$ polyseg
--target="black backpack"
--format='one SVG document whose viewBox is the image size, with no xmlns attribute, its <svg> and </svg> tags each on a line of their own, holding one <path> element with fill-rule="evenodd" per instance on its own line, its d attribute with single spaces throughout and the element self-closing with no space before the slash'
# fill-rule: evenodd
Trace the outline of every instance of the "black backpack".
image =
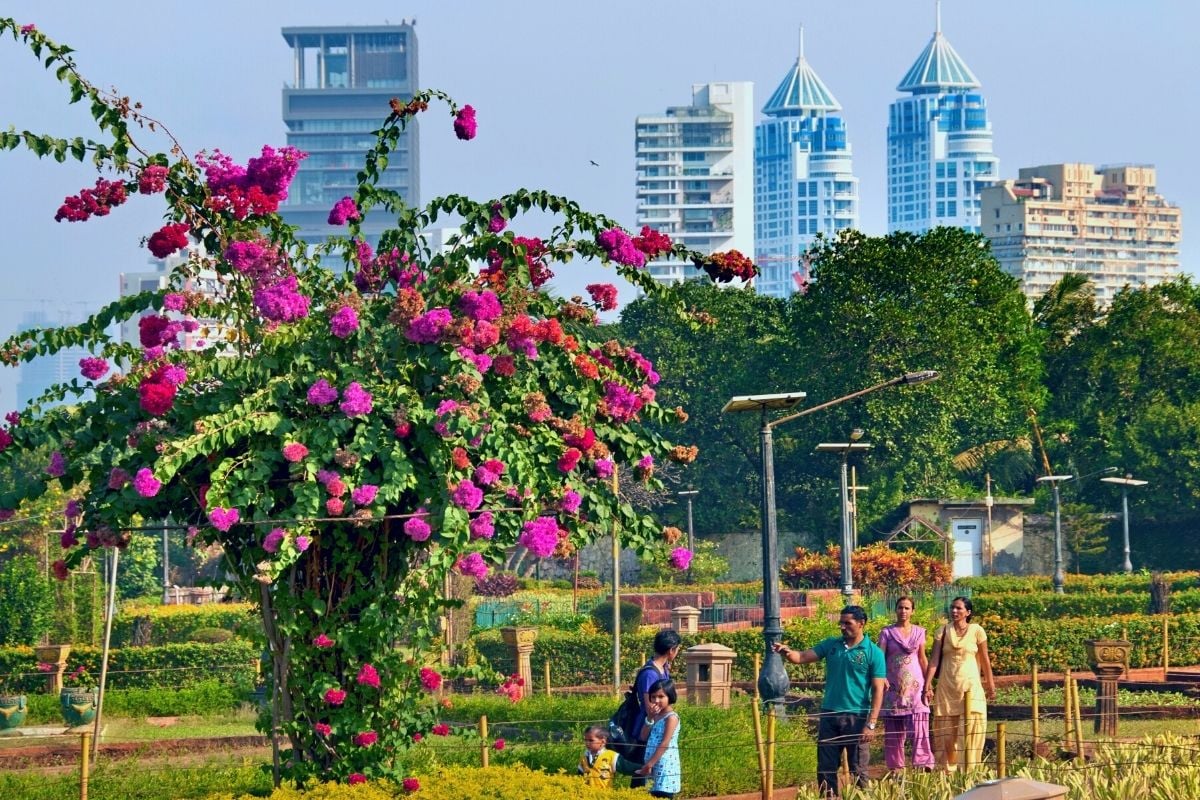
<svg viewBox="0 0 1200 800">
<path fill-rule="evenodd" d="M 637 686 L 644 671 L 648 669 L 658 672 L 657 668 L 651 663 L 647 663 L 638 672 L 632 685 L 624 694 L 623 700 L 608 722 L 609 737 L 606 746 L 620 755 L 629 756 L 635 754 L 645 746 L 639 740 L 637 734 L 633 729 L 640 711 L 640 701 L 637 691 Z"/>
</svg>

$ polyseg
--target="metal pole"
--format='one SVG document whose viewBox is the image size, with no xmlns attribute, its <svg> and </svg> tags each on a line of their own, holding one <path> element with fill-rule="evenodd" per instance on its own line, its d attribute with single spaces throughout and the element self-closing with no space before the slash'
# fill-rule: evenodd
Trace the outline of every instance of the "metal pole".
<svg viewBox="0 0 1200 800">
<path fill-rule="evenodd" d="M 613 493 L 618 505 L 618 511 L 613 520 L 612 539 L 612 578 L 613 616 L 612 620 L 613 636 L 612 664 L 614 693 L 619 696 L 621 692 L 621 669 L 620 658 L 621 654 L 620 633 L 620 560 L 619 525 L 619 485 L 618 468 L 615 464 L 613 468 L 612 483 Z"/>
<path fill-rule="evenodd" d="M 695 543 L 693 521 L 693 505 L 692 496 L 687 497 L 687 522 L 688 544 L 688 549 L 693 555 L 693 561 L 695 554 Z M 692 580 L 692 569 L 691 562 L 689 562 L 688 573 L 688 578 L 689 584 Z"/>
<path fill-rule="evenodd" d="M 1059 485 L 1057 481 L 1053 481 L 1054 513 L 1054 546 L 1055 550 L 1053 582 L 1054 592 L 1058 594 L 1064 594 L 1064 587 L 1065 579 L 1063 569 L 1063 543 L 1061 527 L 1061 511 Z"/>
<path fill-rule="evenodd" d="M 1128 488 L 1127 484 L 1122 486 L 1123 522 L 1123 544 L 1124 556 L 1123 571 L 1128 574 L 1132 572 L 1132 567 L 1130 553 L 1129 520 L 1128 498 L 1127 500 Z"/>
<path fill-rule="evenodd" d="M 98 750 L 101 738 L 103 709 L 111 641 L 111 634 L 113 619 L 115 615 L 117 586 L 119 548 L 113 547 L 106 615 L 101 664 L 101 671 L 96 704 L 96 715 L 94 723 L 93 752 L 93 762 L 98 758 Z"/>
<path fill-rule="evenodd" d="M 849 495 L 847 508 L 851 526 L 853 547 L 857 549 L 859 542 L 857 518 L 858 520 L 857 498 L 858 486 L 857 482 L 856 467 L 852 466 L 850 470 Z"/>
<path fill-rule="evenodd" d="M 848 464 L 849 448 L 844 452 L 840 474 L 841 510 L 841 565 L 842 593 L 848 604 L 853 594 L 852 565 L 852 559 L 853 541 L 848 510 L 849 501 L 848 488 Z"/>
<path fill-rule="evenodd" d="M 779 607 L 780 603 L 778 572 L 775 490 L 773 466 L 773 435 L 764 407 L 760 434 L 762 469 L 762 545 L 763 595 L 765 656 L 757 687 L 764 703 L 779 703 L 785 698 L 789 685 L 789 679 L 783 665 L 781 655 L 773 650 L 773 645 L 783 639 Z"/>
<path fill-rule="evenodd" d="M 168 531 L 167 525 L 168 521 L 164 520 L 164 526 L 162 532 L 162 557 L 163 565 L 162 572 L 163 594 L 163 604 L 169 604 L 169 554 Z"/>
</svg>

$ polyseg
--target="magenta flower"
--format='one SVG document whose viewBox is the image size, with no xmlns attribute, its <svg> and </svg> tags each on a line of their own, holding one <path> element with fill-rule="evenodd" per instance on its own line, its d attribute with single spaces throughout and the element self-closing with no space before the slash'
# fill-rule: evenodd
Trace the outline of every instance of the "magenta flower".
<svg viewBox="0 0 1200 800">
<path fill-rule="evenodd" d="M 445 399 L 440 402 L 436 408 L 435 415 L 441 417 L 458 409 L 460 405 L 456 400 L 450 399 Z"/>
<path fill-rule="evenodd" d="M 282 449 L 282 453 L 286 461 L 297 463 L 304 459 L 308 453 L 308 449 L 304 444 L 292 442 L 285 445 Z"/>
<path fill-rule="evenodd" d="M 503 309 L 498 296 L 490 290 L 484 290 L 479 292 L 469 291 L 464 293 L 459 300 L 459 307 L 467 317 L 475 321 L 494 321 L 502 315 Z"/>
<path fill-rule="evenodd" d="M 569 473 L 575 469 L 582 455 L 581 451 L 576 448 L 572 447 L 567 449 L 559 459 L 557 465 L 559 470 L 564 473 Z"/>
<path fill-rule="evenodd" d="M 444 723 L 438 723 L 432 726 L 431 731 L 432 734 L 438 736 L 448 736 L 450 731 L 449 726 Z"/>
<path fill-rule="evenodd" d="M 298 281 L 293 274 L 272 283 L 259 284 L 253 295 L 253 303 L 263 318 L 275 322 L 291 322 L 308 316 L 311 298 L 298 292 Z"/>
<path fill-rule="evenodd" d="M 168 168 L 161 165 L 148 165 L 140 172 L 138 178 L 138 187 L 139 193 L 146 195 L 158 193 L 165 190 L 168 173 Z"/>
<path fill-rule="evenodd" d="M 585 287 L 594 303 L 602 310 L 607 311 L 614 310 L 617 306 L 618 291 L 615 285 L 609 284 L 590 284 Z"/>
<path fill-rule="evenodd" d="M 363 664 L 358 673 L 356 680 L 358 684 L 377 689 L 381 686 L 380 677 L 376 669 L 370 664 Z"/>
<path fill-rule="evenodd" d="M 361 747 L 367 747 L 372 745 L 379 739 L 375 731 L 366 731 L 356 734 L 353 738 L 354 744 Z"/>
<path fill-rule="evenodd" d="M 347 417 L 362 416 L 370 414 L 372 410 L 372 396 L 357 382 L 351 382 L 342 393 L 342 402 L 339 407 Z"/>
<path fill-rule="evenodd" d="M 274 553 L 278 552 L 279 547 L 286 537 L 285 531 L 280 528 L 274 528 L 265 537 L 263 543 L 264 550 L 270 553 Z"/>
<path fill-rule="evenodd" d="M 347 785 L 365 784 L 368 780 L 367 777 L 361 773 L 356 772 L 350 774 L 347 778 Z"/>
<path fill-rule="evenodd" d="M 340 516 L 344 513 L 345 507 L 345 502 L 339 498 L 335 497 L 326 500 L 325 507 L 329 516 Z"/>
<path fill-rule="evenodd" d="M 312 384 L 308 390 L 307 395 L 307 402 L 312 405 L 323 406 L 335 402 L 338 398 L 338 392 L 325 379 L 321 378 Z"/>
<path fill-rule="evenodd" d="M 470 535 L 472 539 L 491 539 L 494 534 L 494 521 L 492 513 L 488 510 L 471 519 L 469 526 Z"/>
<path fill-rule="evenodd" d="M 359 328 L 359 321 L 357 313 L 353 307 L 347 305 L 340 308 L 333 314 L 330 320 L 331 332 L 333 336 L 342 339 L 348 338 L 352 334 Z"/>
<path fill-rule="evenodd" d="M 637 467 L 638 469 L 647 470 L 652 470 L 654 466 L 654 460 L 651 454 L 646 454 L 643 458 L 639 460 Z"/>
<path fill-rule="evenodd" d="M 473 552 L 459 558 L 456 562 L 456 568 L 459 573 L 480 579 L 486 576 L 488 572 L 488 567 L 481 555 L 477 552 Z"/>
<path fill-rule="evenodd" d="M 161 368 L 161 375 L 164 381 L 169 384 L 176 387 L 182 386 L 186 382 L 187 376 L 186 368 L 178 365 L 171 364 Z"/>
<path fill-rule="evenodd" d="M 73 528 L 69 528 L 60 535 L 60 544 L 63 549 L 68 549 L 78 544 L 78 539 L 75 534 Z"/>
<path fill-rule="evenodd" d="M 136 474 L 133 480 L 133 484 L 135 489 L 140 496 L 148 498 L 156 496 L 160 489 L 162 484 L 154 476 L 151 470 L 147 468 L 141 468 Z"/>
<path fill-rule="evenodd" d="M 628 388 L 618 383 L 609 381 L 604 384 L 605 396 L 602 401 L 602 407 L 605 413 L 615 421 L 621 423 L 630 421 L 642 408 L 644 401 L 636 394 Z"/>
<path fill-rule="evenodd" d="M 336 203 L 331 210 L 328 216 L 328 224 L 336 226 L 344 225 L 349 220 L 357 220 L 361 219 L 361 214 L 354 200 L 350 196 L 345 196 Z"/>
<path fill-rule="evenodd" d="M 108 372 L 109 366 L 105 359 L 93 357 L 87 357 L 80 360 L 79 363 L 82 375 L 89 380 L 98 380 Z"/>
<path fill-rule="evenodd" d="M 415 541 L 421 542 L 429 539 L 432 531 L 428 523 L 420 516 L 416 516 L 406 520 L 403 527 L 405 534 Z M 417 513 L 425 513 L 423 509 Z"/>
<path fill-rule="evenodd" d="M 693 556 L 692 552 L 686 548 L 681 547 L 673 549 L 670 554 L 669 559 L 671 566 L 678 570 L 682 571 L 688 569 Z"/>
<path fill-rule="evenodd" d="M 379 486 L 365 484 L 351 491 L 351 498 L 355 505 L 360 506 L 367 506 L 374 502 L 378 491 Z"/>
<path fill-rule="evenodd" d="M 451 312 L 446 308 L 439 307 L 426 312 L 413 319 L 406 329 L 405 336 L 411 341 L 419 343 L 436 343 L 453 320 Z"/>
<path fill-rule="evenodd" d="M 607 479 L 613 474 L 614 464 L 611 459 L 599 459 L 594 462 L 593 468 L 596 475 L 602 479 Z"/>
<path fill-rule="evenodd" d="M 492 746 L 495 751 L 501 751 L 505 749 L 506 745 L 505 739 L 496 739 Z"/>
<path fill-rule="evenodd" d="M 334 688 L 329 688 L 324 694 L 324 698 L 327 703 L 332 706 L 341 706 L 345 701 L 347 695 L 346 691 Z"/>
<path fill-rule="evenodd" d="M 187 299 L 182 293 L 168 293 L 164 296 L 163 305 L 164 310 L 180 312 L 184 311 L 187 306 Z"/>
<path fill-rule="evenodd" d="M 65 458 L 61 452 L 56 450 L 51 455 L 48 463 L 45 469 L 47 475 L 54 478 L 60 477 L 65 474 L 66 468 L 66 462 Z"/>
<path fill-rule="evenodd" d="M 442 685 L 442 676 L 434 670 L 428 667 L 422 667 L 419 673 L 420 682 L 427 691 L 435 691 Z"/>
<path fill-rule="evenodd" d="M 295 541 L 296 547 L 299 552 L 305 552 L 311 544 L 311 537 L 300 535 L 302 536 L 297 536 Z"/>
<path fill-rule="evenodd" d="M 609 259 L 621 264 L 634 267 L 643 267 L 645 263 L 645 254 L 638 250 L 633 241 L 626 233 L 618 228 L 612 228 L 601 232 L 596 238 L 597 243 L 605 250 Z"/>
<path fill-rule="evenodd" d="M 580 507 L 582 500 L 581 495 L 572 489 L 567 489 L 564 493 L 563 497 L 560 502 L 560 509 L 567 514 L 573 514 L 577 512 Z"/>
<path fill-rule="evenodd" d="M 456 135 L 459 139 L 464 141 L 473 139 L 476 135 L 477 129 L 475 110 L 471 105 L 465 105 L 456 113 L 453 127 Z"/>
<path fill-rule="evenodd" d="M 330 724 L 318 722 L 313 725 L 313 728 L 315 732 L 322 736 L 327 737 L 331 734 L 332 730 Z"/>
<path fill-rule="evenodd" d="M 405 791 L 410 793 L 418 791 L 420 788 L 420 780 L 414 777 L 405 777 L 402 782 L 402 787 Z"/>
<path fill-rule="evenodd" d="M 495 459 L 489 459 L 475 469 L 474 476 L 475 483 L 485 486 L 490 486 L 497 482 L 505 470 L 505 466 L 503 462 Z"/>
<path fill-rule="evenodd" d="M 28 35 L 36 31 L 36 24 L 26 24 L 21 26 L 20 31 L 21 35 Z"/>
<path fill-rule="evenodd" d="M 347 491 L 347 487 L 344 481 L 335 473 L 322 482 L 327 492 L 334 497 L 342 497 Z"/>
<path fill-rule="evenodd" d="M 555 518 L 544 516 L 524 524 L 522 532 L 518 542 L 536 556 L 542 558 L 550 556 L 558 546 L 558 526 Z"/>
<path fill-rule="evenodd" d="M 239 521 L 240 515 L 238 509 L 234 508 L 226 509 L 218 507 L 209 511 L 208 517 L 211 524 L 218 530 L 225 532 L 229 531 L 231 527 Z"/>
<path fill-rule="evenodd" d="M 107 485 L 110 490 L 121 490 L 130 480 L 130 476 L 126 471 L 118 467 L 114 467 L 110 472 L 110 474 Z"/>
<path fill-rule="evenodd" d="M 335 642 L 323 633 L 313 639 L 312 642 L 313 646 L 323 650 L 334 646 Z"/>
<path fill-rule="evenodd" d="M 186 248 L 189 242 L 188 238 L 189 226 L 184 223 L 174 223 L 165 225 L 149 237 L 147 244 L 152 254 L 157 258 L 165 258 L 178 250 Z"/>
<path fill-rule="evenodd" d="M 458 485 L 454 491 L 451 498 L 455 505 L 468 511 L 473 511 L 479 508 L 482 503 L 484 495 L 482 490 L 469 480 L 463 479 Z"/>
</svg>

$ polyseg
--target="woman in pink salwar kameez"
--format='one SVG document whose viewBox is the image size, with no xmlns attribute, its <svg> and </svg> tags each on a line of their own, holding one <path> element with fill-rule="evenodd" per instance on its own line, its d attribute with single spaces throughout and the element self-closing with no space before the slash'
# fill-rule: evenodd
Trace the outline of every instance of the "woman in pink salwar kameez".
<svg viewBox="0 0 1200 800">
<path fill-rule="evenodd" d="M 905 768 L 905 744 L 909 739 L 912 743 L 912 764 L 917 767 L 932 768 L 934 764 L 929 735 L 929 709 L 923 694 L 928 663 L 925 650 L 926 630 L 911 623 L 914 604 L 910 597 L 901 597 L 895 603 L 896 623 L 885 627 L 880 633 L 878 644 L 884 652 L 887 666 L 887 682 L 882 711 L 885 731 L 884 742 L 885 763 L 889 770 L 900 770 Z"/>
</svg>

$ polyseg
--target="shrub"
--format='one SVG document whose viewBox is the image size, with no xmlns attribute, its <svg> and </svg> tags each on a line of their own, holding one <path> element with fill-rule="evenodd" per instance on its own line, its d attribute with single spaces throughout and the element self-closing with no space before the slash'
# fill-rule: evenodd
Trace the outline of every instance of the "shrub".
<svg viewBox="0 0 1200 800">
<path fill-rule="evenodd" d="M 613 631 L 613 601 L 609 599 L 600 602 L 594 606 L 591 612 L 591 618 L 598 627 L 611 635 Z M 635 630 L 640 626 L 643 613 L 641 606 L 625 601 L 620 602 L 620 623 L 622 631 Z"/>
<path fill-rule="evenodd" d="M 701 541 L 697 544 L 688 570 L 680 571 L 670 564 L 669 557 L 672 547 L 666 547 L 653 551 L 642 559 L 641 583 L 673 584 L 686 583 L 690 584 L 711 582 L 729 571 L 729 561 L 718 554 L 715 542 L 709 541 Z"/>
<path fill-rule="evenodd" d="M 50 629 L 54 618 L 54 592 L 36 556 L 30 555 L 19 555 L 0 566 L 0 645 L 32 645 L 38 643 Z"/>
<path fill-rule="evenodd" d="M 901 588 L 907 591 L 928 590 L 949 584 L 952 579 L 951 567 L 939 559 L 913 550 L 901 551 L 892 549 L 885 544 L 878 543 L 855 550 L 852 565 L 852 578 L 856 587 L 864 591 L 879 592 Z M 780 571 L 781 579 L 792 588 L 835 588 L 840 585 L 840 546 L 830 545 L 822 552 L 797 547 L 795 557 L 785 562 Z"/>
<path fill-rule="evenodd" d="M 105 690 L 104 711 L 108 716 L 136 718 L 151 716 L 210 715 L 224 714 L 236 709 L 249 698 L 247 692 L 214 679 L 208 679 L 183 687 L 173 688 L 121 689 Z M 28 696 L 31 724 L 55 722 L 61 718 L 60 700 L 57 696 L 34 694 Z"/>
<path fill-rule="evenodd" d="M 193 632 L 202 628 L 218 628 L 227 630 L 241 637 L 263 642 L 262 624 L 255 607 L 248 603 L 150 606 L 146 605 L 125 605 L 114 619 L 113 638 L 115 646 L 125 646 L 133 642 L 135 629 L 139 624 L 148 626 L 149 644 L 158 645 L 189 642 Z"/>
<path fill-rule="evenodd" d="M 1065 576 L 1064 590 L 1067 594 L 1095 592 L 1121 593 L 1126 592 L 1141 592 L 1146 594 L 1148 603 L 1151 581 L 1150 573 L 1137 573 L 1128 575 L 1083 575 L 1069 574 Z M 1006 575 L 958 579 L 955 584 L 971 591 L 973 596 L 991 593 L 1053 591 L 1052 577 L 1046 576 L 1014 576 Z M 1200 572 L 1192 571 L 1162 573 L 1174 591 L 1200 588 Z"/>
<path fill-rule="evenodd" d="M 198 628 L 189 635 L 189 641 L 199 643 L 215 644 L 229 641 L 235 636 L 231 631 L 221 628 Z"/>
<path fill-rule="evenodd" d="M 1075 592 L 1061 595 L 1048 591 L 1034 592 L 1011 592 L 974 594 L 972 598 L 976 613 L 1016 619 L 1053 619 L 1063 617 L 1099 617 L 1148 613 L 1151 604 L 1149 594 L 1138 592 Z M 1175 612 L 1200 612 L 1200 588 L 1173 592 L 1172 607 Z"/>
<path fill-rule="evenodd" d="M 598 576 L 589 574 L 581 574 L 578 579 L 578 588 L 581 590 L 598 590 L 602 588 L 602 584 Z"/>
<path fill-rule="evenodd" d="M 475 588 L 475 593 L 480 596 L 499 597 L 508 597 L 517 591 L 519 586 L 517 577 L 510 573 L 496 572 L 476 581 Z"/>
</svg>

